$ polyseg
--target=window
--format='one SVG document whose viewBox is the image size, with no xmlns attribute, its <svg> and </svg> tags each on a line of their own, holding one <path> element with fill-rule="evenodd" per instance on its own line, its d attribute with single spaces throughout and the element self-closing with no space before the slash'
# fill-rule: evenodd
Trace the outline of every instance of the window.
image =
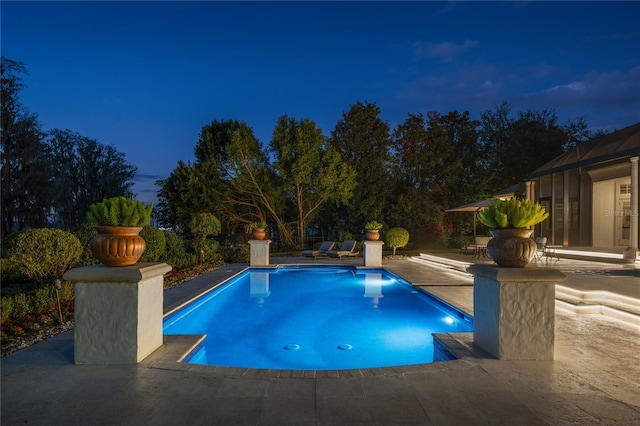
<svg viewBox="0 0 640 426">
<path fill-rule="evenodd" d="M 631 194 L 631 185 L 630 183 L 626 184 L 620 184 L 619 189 L 619 194 Z"/>
</svg>

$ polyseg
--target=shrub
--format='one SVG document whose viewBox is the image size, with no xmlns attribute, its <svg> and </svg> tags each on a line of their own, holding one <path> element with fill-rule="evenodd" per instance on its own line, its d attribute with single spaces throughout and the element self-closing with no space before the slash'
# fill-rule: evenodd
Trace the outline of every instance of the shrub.
<svg viewBox="0 0 640 426">
<path fill-rule="evenodd" d="M 215 240 L 208 239 L 202 240 L 199 239 L 191 241 L 192 248 L 196 256 L 201 263 L 219 260 L 221 257 L 218 250 L 219 246 L 219 242 Z"/>
<path fill-rule="evenodd" d="M 0 246 L 0 254 L 2 258 L 8 258 L 12 250 L 15 245 L 15 242 L 20 232 L 14 232 L 2 238 Z"/>
<path fill-rule="evenodd" d="M 7 321 L 22 322 L 33 322 L 35 317 L 40 314 L 50 314 L 55 317 L 59 317 L 57 306 L 56 289 L 51 285 L 25 292 L 12 295 L 3 295 L 0 302 L 0 320 L 4 325 Z M 68 316 L 74 300 L 74 287 L 73 283 L 67 281 L 63 281 L 59 293 L 61 305 L 63 309 L 63 315 Z"/>
<path fill-rule="evenodd" d="M 352 240 L 354 239 L 353 234 L 347 231 L 340 230 L 338 234 L 338 239 L 339 241 Z"/>
<path fill-rule="evenodd" d="M 409 233 L 406 229 L 399 227 L 395 227 L 388 230 L 385 237 L 385 241 L 389 246 L 393 248 L 393 254 L 395 257 L 397 248 L 405 247 L 409 241 Z"/>
<path fill-rule="evenodd" d="M 94 226 L 89 224 L 85 224 L 80 226 L 72 231 L 72 232 L 79 240 L 82 246 L 83 250 L 78 262 L 78 266 L 82 266 L 91 265 L 98 263 L 98 261 L 93 255 L 91 251 L 90 244 L 91 239 L 98 234 L 98 233 Z"/>
<path fill-rule="evenodd" d="M 197 263 L 196 256 L 187 254 L 183 241 L 175 232 L 170 232 L 165 235 L 166 242 L 164 255 L 160 259 L 175 268 L 182 268 Z"/>
<path fill-rule="evenodd" d="M 82 245 L 76 236 L 68 232 L 56 229 L 40 228 L 20 232 L 9 251 L 9 259 L 19 267 L 24 275 L 40 284 L 50 282 L 60 277 L 68 270 L 77 264 L 82 252 Z"/>
<path fill-rule="evenodd" d="M 250 246 L 247 244 L 243 244 L 239 245 L 226 245 L 221 247 L 220 252 L 223 260 L 227 263 L 246 263 L 250 261 Z"/>
<path fill-rule="evenodd" d="M 0 261 L 0 280 L 3 284 L 23 281 L 25 278 L 21 268 L 16 262 L 11 259 L 3 258 Z"/>
<path fill-rule="evenodd" d="M 12 297 L 13 301 L 13 306 L 12 310 L 13 314 L 13 318 L 22 318 L 29 314 L 31 310 L 30 304 L 26 293 L 19 293 Z"/>
<path fill-rule="evenodd" d="M 13 297 L 2 297 L 0 300 L 0 322 L 4 322 L 8 319 L 12 317 L 14 309 Z"/>
<path fill-rule="evenodd" d="M 166 237 L 163 231 L 156 227 L 148 225 L 143 227 L 139 235 L 145 240 L 146 244 L 145 250 L 139 262 L 158 262 L 166 250 Z"/>
<path fill-rule="evenodd" d="M 200 213 L 192 216 L 189 226 L 191 232 L 197 239 L 203 240 L 210 236 L 217 236 L 221 230 L 221 224 L 216 216 L 210 213 Z"/>
</svg>

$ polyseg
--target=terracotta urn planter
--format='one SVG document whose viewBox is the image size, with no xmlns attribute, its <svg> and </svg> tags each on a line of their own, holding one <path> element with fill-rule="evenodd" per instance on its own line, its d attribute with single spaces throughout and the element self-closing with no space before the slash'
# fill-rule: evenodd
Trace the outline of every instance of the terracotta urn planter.
<svg viewBox="0 0 640 426">
<path fill-rule="evenodd" d="M 258 240 L 263 240 L 266 238 L 267 234 L 265 229 L 263 228 L 255 228 L 257 229 L 253 229 L 252 232 L 253 239 Z"/>
<path fill-rule="evenodd" d="M 373 230 L 367 230 L 366 233 L 366 239 L 370 241 L 375 241 L 379 240 L 380 237 L 379 230 L 375 229 L 371 229 Z"/>
<path fill-rule="evenodd" d="M 498 266 L 507 267 L 524 267 L 529 263 L 535 254 L 537 248 L 536 243 L 529 237 L 534 230 L 528 229 L 495 229 L 490 231 L 493 237 L 487 244 L 487 251 Z"/>
<path fill-rule="evenodd" d="M 93 255 L 103 264 L 107 266 L 131 266 L 138 262 L 146 247 L 146 243 L 144 239 L 138 235 L 143 228 L 139 227 L 111 226 L 95 226 L 98 233 L 90 242 L 90 247 Z"/>
</svg>

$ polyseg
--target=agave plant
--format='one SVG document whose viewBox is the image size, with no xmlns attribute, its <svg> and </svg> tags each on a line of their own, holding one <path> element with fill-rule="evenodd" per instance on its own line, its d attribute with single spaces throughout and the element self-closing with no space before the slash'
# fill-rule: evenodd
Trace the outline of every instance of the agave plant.
<svg viewBox="0 0 640 426">
<path fill-rule="evenodd" d="M 378 230 L 382 228 L 383 228 L 384 225 L 381 223 L 377 221 L 373 220 L 366 223 L 364 226 L 366 230 Z"/>
<path fill-rule="evenodd" d="M 263 229 L 267 228 L 268 224 L 264 221 L 255 221 L 250 224 L 251 229 Z"/>
<path fill-rule="evenodd" d="M 140 201 L 123 197 L 114 197 L 91 205 L 87 214 L 87 218 L 90 224 L 101 226 L 114 226 L 141 227 L 149 224 L 153 207 L 153 203 L 146 205 Z"/>
<path fill-rule="evenodd" d="M 498 200 L 478 213 L 478 219 L 487 226 L 494 229 L 522 229 L 527 228 L 543 221 L 550 215 L 539 203 L 533 203 L 529 200 L 520 200 L 513 198 L 508 200 Z"/>
</svg>

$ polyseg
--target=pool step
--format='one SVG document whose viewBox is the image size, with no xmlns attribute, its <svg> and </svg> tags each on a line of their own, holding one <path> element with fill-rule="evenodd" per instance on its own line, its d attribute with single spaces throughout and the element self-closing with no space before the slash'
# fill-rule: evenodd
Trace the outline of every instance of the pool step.
<svg viewBox="0 0 640 426">
<path fill-rule="evenodd" d="M 567 287 L 560 285 L 556 285 L 556 307 L 577 314 L 599 314 L 619 320 L 632 325 L 640 326 L 640 300 L 605 291 L 583 291 Z"/>
<path fill-rule="evenodd" d="M 470 277 L 473 276 L 465 271 L 467 267 L 474 263 L 463 262 L 451 259 L 421 253 L 419 256 L 412 256 L 410 260 L 418 263 L 443 269 L 448 269 L 453 271 L 462 273 Z"/>
<path fill-rule="evenodd" d="M 600 314 L 636 326 L 640 326 L 640 299 L 629 297 L 606 291 L 583 291 L 560 285 L 556 285 L 556 308 L 578 314 Z M 422 253 L 418 256 L 412 256 L 410 260 L 427 266 L 445 269 L 472 276 L 466 272 L 466 268 L 473 264 Z"/>
</svg>

